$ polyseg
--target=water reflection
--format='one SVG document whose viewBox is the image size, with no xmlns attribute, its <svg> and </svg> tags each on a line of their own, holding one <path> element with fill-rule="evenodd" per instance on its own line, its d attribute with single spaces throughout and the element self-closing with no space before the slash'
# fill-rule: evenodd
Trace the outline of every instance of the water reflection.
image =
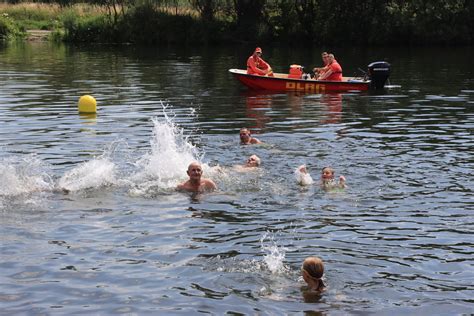
<svg viewBox="0 0 474 316">
<path fill-rule="evenodd" d="M 356 93 L 330 94 L 254 93 L 227 79 L 227 68 L 249 53 L 230 50 L 203 52 L 198 50 L 134 52 L 134 48 L 70 47 L 43 46 L 0 48 L 0 136 L 0 229 L 3 279 L 0 303 L 4 314 L 50 314 L 53 308 L 61 308 L 62 314 L 113 314 L 119 312 L 142 314 L 193 314 L 198 310 L 212 314 L 296 314 L 311 310 L 327 314 L 347 314 L 356 310 L 363 314 L 464 314 L 472 311 L 473 243 L 468 241 L 472 231 L 472 132 L 474 126 L 472 66 L 464 50 L 449 48 L 448 55 L 413 49 L 396 52 L 393 82 L 400 83 L 401 89 L 390 89 L 389 94 Z M 215 161 L 222 166 L 232 166 L 251 154 L 257 154 L 264 163 L 259 174 L 233 175 L 219 179 L 219 191 L 194 199 L 173 189 L 183 179 L 189 160 Z M 315 185 L 303 192 L 294 181 L 293 169 L 305 162 L 314 176 L 325 164 L 348 176 L 349 187 L 341 194 L 328 194 Z M 301 294 L 298 269 L 305 257 L 319 255 L 327 264 L 327 290 L 320 299 Z M 79 116 L 74 103 L 87 90 L 108 104 L 95 116 Z M 262 134 L 258 137 L 271 146 L 239 146 L 235 131 L 244 125 Z M 165 123 L 160 100 L 173 106 L 172 116 L 179 133 Z M 375 51 L 361 52 L 354 48 L 345 54 L 356 60 L 372 60 Z M 451 81 L 440 80 L 439 60 L 453 60 L 440 66 L 457 76 Z M 58 183 L 72 190 L 68 195 L 52 192 Z M 287 64 L 281 50 L 275 50 L 275 64 Z M 79 131 L 90 128 L 96 131 L 93 137 Z M 172 141 L 178 133 L 183 141 Z"/>
<path fill-rule="evenodd" d="M 311 111 L 312 116 L 317 115 L 320 124 L 335 124 L 340 123 L 342 119 L 343 103 L 343 93 L 330 93 L 314 95 L 297 92 L 282 93 L 269 91 L 261 92 L 252 90 L 248 90 L 241 94 L 245 99 L 246 108 L 245 115 L 253 124 L 249 126 L 252 130 L 263 131 L 267 125 L 272 122 L 272 111 L 282 106 L 282 98 L 285 98 L 285 105 L 288 106 L 289 114 L 295 118 L 307 116 L 307 112 Z M 295 127 L 303 127 L 303 125 L 296 123 Z"/>
<path fill-rule="evenodd" d="M 94 135 L 96 134 L 96 130 L 91 127 L 95 126 L 97 123 L 97 115 L 96 113 L 92 113 L 84 114 L 86 113 L 82 113 L 78 115 L 81 120 L 81 123 L 85 126 L 79 130 L 82 132 L 89 133 L 89 134 Z"/>
<path fill-rule="evenodd" d="M 326 94 L 321 94 L 321 102 L 325 108 L 326 116 L 325 114 L 325 119 L 322 119 L 321 123 L 326 124 L 332 124 L 339 123 L 342 117 L 342 113 L 343 95 L 340 93 L 330 93 Z"/>
<path fill-rule="evenodd" d="M 265 113 L 272 109 L 272 96 L 269 94 L 262 94 L 257 91 L 249 90 L 242 94 L 245 96 L 246 104 L 246 117 L 251 120 L 252 124 L 247 127 L 252 130 L 259 131 L 265 129 L 267 123 L 271 121 L 271 118 Z"/>
</svg>

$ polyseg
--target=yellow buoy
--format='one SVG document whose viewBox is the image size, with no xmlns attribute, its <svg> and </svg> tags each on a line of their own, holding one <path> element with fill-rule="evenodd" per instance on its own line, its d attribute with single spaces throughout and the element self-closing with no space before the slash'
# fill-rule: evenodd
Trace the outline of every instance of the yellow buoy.
<svg viewBox="0 0 474 316">
<path fill-rule="evenodd" d="M 96 113 L 97 111 L 97 103 L 94 97 L 93 97 L 89 95 L 84 95 L 82 96 L 81 96 L 78 103 L 78 107 L 79 113 Z"/>
</svg>

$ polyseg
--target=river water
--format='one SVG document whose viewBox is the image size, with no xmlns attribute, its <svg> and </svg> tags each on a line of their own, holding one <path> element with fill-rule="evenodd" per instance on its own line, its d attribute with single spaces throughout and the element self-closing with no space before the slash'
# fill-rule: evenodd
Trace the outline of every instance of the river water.
<svg viewBox="0 0 474 316">
<path fill-rule="evenodd" d="M 393 65 L 390 86 L 381 93 L 306 94 L 249 92 L 230 76 L 226 69 L 242 67 L 254 47 L 176 49 L 90 46 L 82 47 L 35 43 L 17 43 L 0 47 L 0 310 L 2 315 L 21 314 L 222 314 L 279 315 L 288 314 L 331 315 L 354 314 L 462 314 L 474 311 L 474 210 L 473 189 L 474 69 L 472 48 L 338 49 L 336 55 L 348 76 L 374 61 L 386 58 Z M 264 48 L 264 56 L 276 71 L 287 71 L 289 64 L 300 63 L 309 68 L 320 64 L 320 49 Z M 186 165 L 194 159 L 204 163 L 204 173 L 218 184 L 218 192 L 196 196 L 175 192 L 173 188 L 186 178 Z M 319 256 L 325 263 L 326 291 L 319 296 L 306 294 L 300 274 L 301 262 L 308 256 Z M 321 168 L 328 165 L 347 178 L 347 189 L 325 192 L 318 185 Z M 98 115 L 78 115 L 77 99 L 86 93 L 98 99 Z M 239 144 L 238 130 L 245 125 L 265 144 L 245 147 Z M 305 163 L 315 183 L 308 186 L 297 185 L 293 169 Z M 256 153 L 263 161 L 260 169 L 240 173 L 234 167 Z"/>
</svg>

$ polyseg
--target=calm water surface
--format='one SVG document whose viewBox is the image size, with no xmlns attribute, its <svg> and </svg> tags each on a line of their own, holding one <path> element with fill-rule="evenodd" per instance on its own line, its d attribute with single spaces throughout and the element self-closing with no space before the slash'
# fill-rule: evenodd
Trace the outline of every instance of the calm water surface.
<svg viewBox="0 0 474 316">
<path fill-rule="evenodd" d="M 0 47 L 0 314 L 188 314 L 192 313 L 231 314 L 411 314 L 465 314 L 474 311 L 474 221 L 473 178 L 474 80 L 471 48 L 376 49 L 341 49 L 335 53 L 349 76 L 372 61 L 386 58 L 393 64 L 391 87 L 382 93 L 351 93 L 319 95 L 253 93 L 240 86 L 227 72 L 228 68 L 241 67 L 254 47 L 185 50 L 171 49 L 140 49 L 129 47 L 78 47 L 31 43 Z M 185 179 L 186 165 L 195 158 L 205 163 L 205 173 L 219 185 L 219 191 L 198 197 L 175 192 L 174 186 Z M 305 256 L 317 255 L 325 261 L 327 290 L 319 297 L 304 295 L 299 269 Z M 319 64 L 320 48 L 312 50 L 267 48 L 264 55 L 277 71 L 286 71 L 289 64 L 300 63 L 310 68 Z M 328 165 L 347 178 L 348 188 L 342 192 L 323 192 L 317 184 L 321 168 Z M 77 100 L 83 94 L 92 94 L 99 101 L 98 115 L 78 115 Z M 255 153 L 264 161 L 259 171 L 240 173 L 231 168 Z M 299 164 L 306 164 L 316 184 L 306 187 L 297 186 L 293 171 Z M 246 125 L 265 145 L 239 146 L 238 130 Z M 60 187 L 70 190 L 69 195 L 59 192 Z M 219 165 L 221 173 L 210 168 Z"/>
</svg>

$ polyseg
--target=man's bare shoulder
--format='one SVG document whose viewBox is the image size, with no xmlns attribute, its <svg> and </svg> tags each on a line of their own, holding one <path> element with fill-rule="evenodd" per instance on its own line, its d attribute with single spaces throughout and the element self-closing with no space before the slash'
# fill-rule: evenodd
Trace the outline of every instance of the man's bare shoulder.
<svg viewBox="0 0 474 316">
<path fill-rule="evenodd" d="M 201 185 L 207 190 L 216 190 L 217 188 L 217 186 L 213 180 L 209 179 L 202 179 L 202 181 Z"/>
<path fill-rule="evenodd" d="M 190 190 L 190 186 L 189 181 L 187 181 L 177 185 L 176 190 L 183 191 L 188 191 Z"/>
<path fill-rule="evenodd" d="M 259 139 L 255 138 L 251 138 L 250 143 L 253 144 L 260 144 L 262 143 Z"/>
</svg>

